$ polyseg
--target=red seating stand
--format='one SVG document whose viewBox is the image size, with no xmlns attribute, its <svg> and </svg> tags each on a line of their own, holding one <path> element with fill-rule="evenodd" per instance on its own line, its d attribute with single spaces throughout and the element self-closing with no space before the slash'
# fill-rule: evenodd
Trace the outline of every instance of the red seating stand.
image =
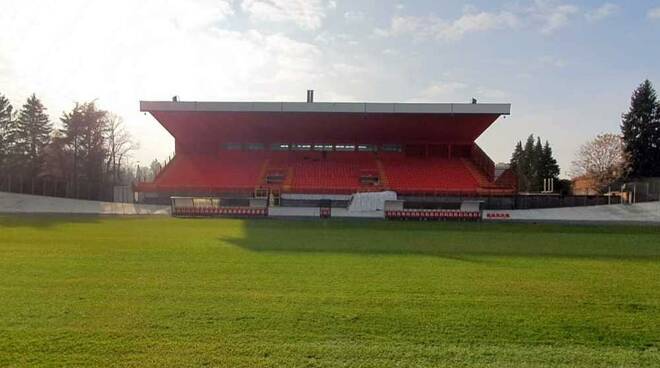
<svg viewBox="0 0 660 368">
<path fill-rule="evenodd" d="M 386 219 L 393 220 L 406 220 L 429 221 L 444 221 L 448 220 L 461 221 L 481 221 L 481 213 L 477 211 L 444 210 L 422 210 L 407 209 L 405 210 L 389 210 L 385 212 Z"/>
<path fill-rule="evenodd" d="M 511 217 L 510 213 L 506 212 L 491 212 L 486 214 L 486 218 L 489 220 L 509 220 Z"/>
<path fill-rule="evenodd" d="M 268 208 L 236 207 L 180 207 L 172 209 L 172 216 L 179 217 L 238 217 L 245 218 L 264 217 L 268 216 Z"/>
</svg>

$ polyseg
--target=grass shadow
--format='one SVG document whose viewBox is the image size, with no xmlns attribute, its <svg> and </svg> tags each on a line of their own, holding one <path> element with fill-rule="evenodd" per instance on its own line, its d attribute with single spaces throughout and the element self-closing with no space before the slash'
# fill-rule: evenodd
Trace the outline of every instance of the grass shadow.
<svg viewBox="0 0 660 368">
<path fill-rule="evenodd" d="M 586 258 L 660 259 L 660 228 L 644 226 L 602 226 L 538 224 L 439 223 L 435 222 L 397 222 L 350 220 L 307 221 L 285 220 L 245 220 L 244 233 L 241 237 L 220 236 L 219 240 L 256 252 L 340 253 L 366 255 L 426 255 L 470 262 L 484 262 L 482 256 L 559 257 Z"/>
<path fill-rule="evenodd" d="M 91 215 L 55 214 L 24 214 L 0 214 L 0 229 L 5 228 L 24 228 L 47 229 L 55 227 L 64 224 L 80 223 L 78 224 L 86 223 L 90 224 L 100 222 L 101 219 L 108 216 L 89 214 Z"/>
</svg>

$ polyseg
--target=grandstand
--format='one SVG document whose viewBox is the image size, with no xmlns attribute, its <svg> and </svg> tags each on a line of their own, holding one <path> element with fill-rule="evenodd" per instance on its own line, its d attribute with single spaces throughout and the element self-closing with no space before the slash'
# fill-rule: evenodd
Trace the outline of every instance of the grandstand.
<svg viewBox="0 0 660 368">
<path fill-rule="evenodd" d="M 393 191 L 400 195 L 419 196 L 511 196 L 515 191 L 515 182 L 507 172 L 496 178 L 494 163 L 474 141 L 501 116 L 510 114 L 510 104 L 310 103 L 141 101 L 141 111 L 148 112 L 175 138 L 175 156 L 153 181 L 138 183 L 134 189 L 150 202 L 165 202 L 172 196 L 252 197 L 258 192 L 306 195 L 348 195 L 359 192 Z"/>
</svg>

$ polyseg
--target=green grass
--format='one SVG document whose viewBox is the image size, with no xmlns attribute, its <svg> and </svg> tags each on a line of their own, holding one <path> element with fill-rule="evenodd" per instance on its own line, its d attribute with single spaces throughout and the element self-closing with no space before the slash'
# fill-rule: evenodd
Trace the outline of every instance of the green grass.
<svg viewBox="0 0 660 368">
<path fill-rule="evenodd" d="M 92 366 L 175 367 L 196 366 L 247 367 L 430 367 L 445 366 L 540 367 L 660 367 L 660 229 L 651 227 L 598 227 L 553 225 L 307 221 L 184 220 L 167 218 L 17 217 L 0 217 L 0 366 Z"/>
</svg>

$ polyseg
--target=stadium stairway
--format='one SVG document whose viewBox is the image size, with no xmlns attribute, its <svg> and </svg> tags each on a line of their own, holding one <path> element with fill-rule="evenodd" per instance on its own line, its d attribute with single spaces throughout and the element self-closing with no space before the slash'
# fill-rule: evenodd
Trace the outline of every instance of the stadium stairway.
<svg viewBox="0 0 660 368">
<path fill-rule="evenodd" d="M 387 188 L 389 188 L 389 182 L 382 161 L 378 158 L 377 157 L 376 162 L 376 163 L 378 170 L 379 179 L 382 187 Z"/>
<path fill-rule="evenodd" d="M 268 173 L 268 169 L 270 161 L 270 158 L 265 158 L 267 159 L 263 162 L 259 175 L 259 182 L 261 183 L 265 183 L 266 181 L 266 177 Z"/>
<path fill-rule="evenodd" d="M 487 177 L 470 159 L 463 158 L 462 160 L 465 166 L 473 177 L 478 183 L 480 188 L 485 189 L 500 189 L 495 183 L 489 181 Z"/>
</svg>

